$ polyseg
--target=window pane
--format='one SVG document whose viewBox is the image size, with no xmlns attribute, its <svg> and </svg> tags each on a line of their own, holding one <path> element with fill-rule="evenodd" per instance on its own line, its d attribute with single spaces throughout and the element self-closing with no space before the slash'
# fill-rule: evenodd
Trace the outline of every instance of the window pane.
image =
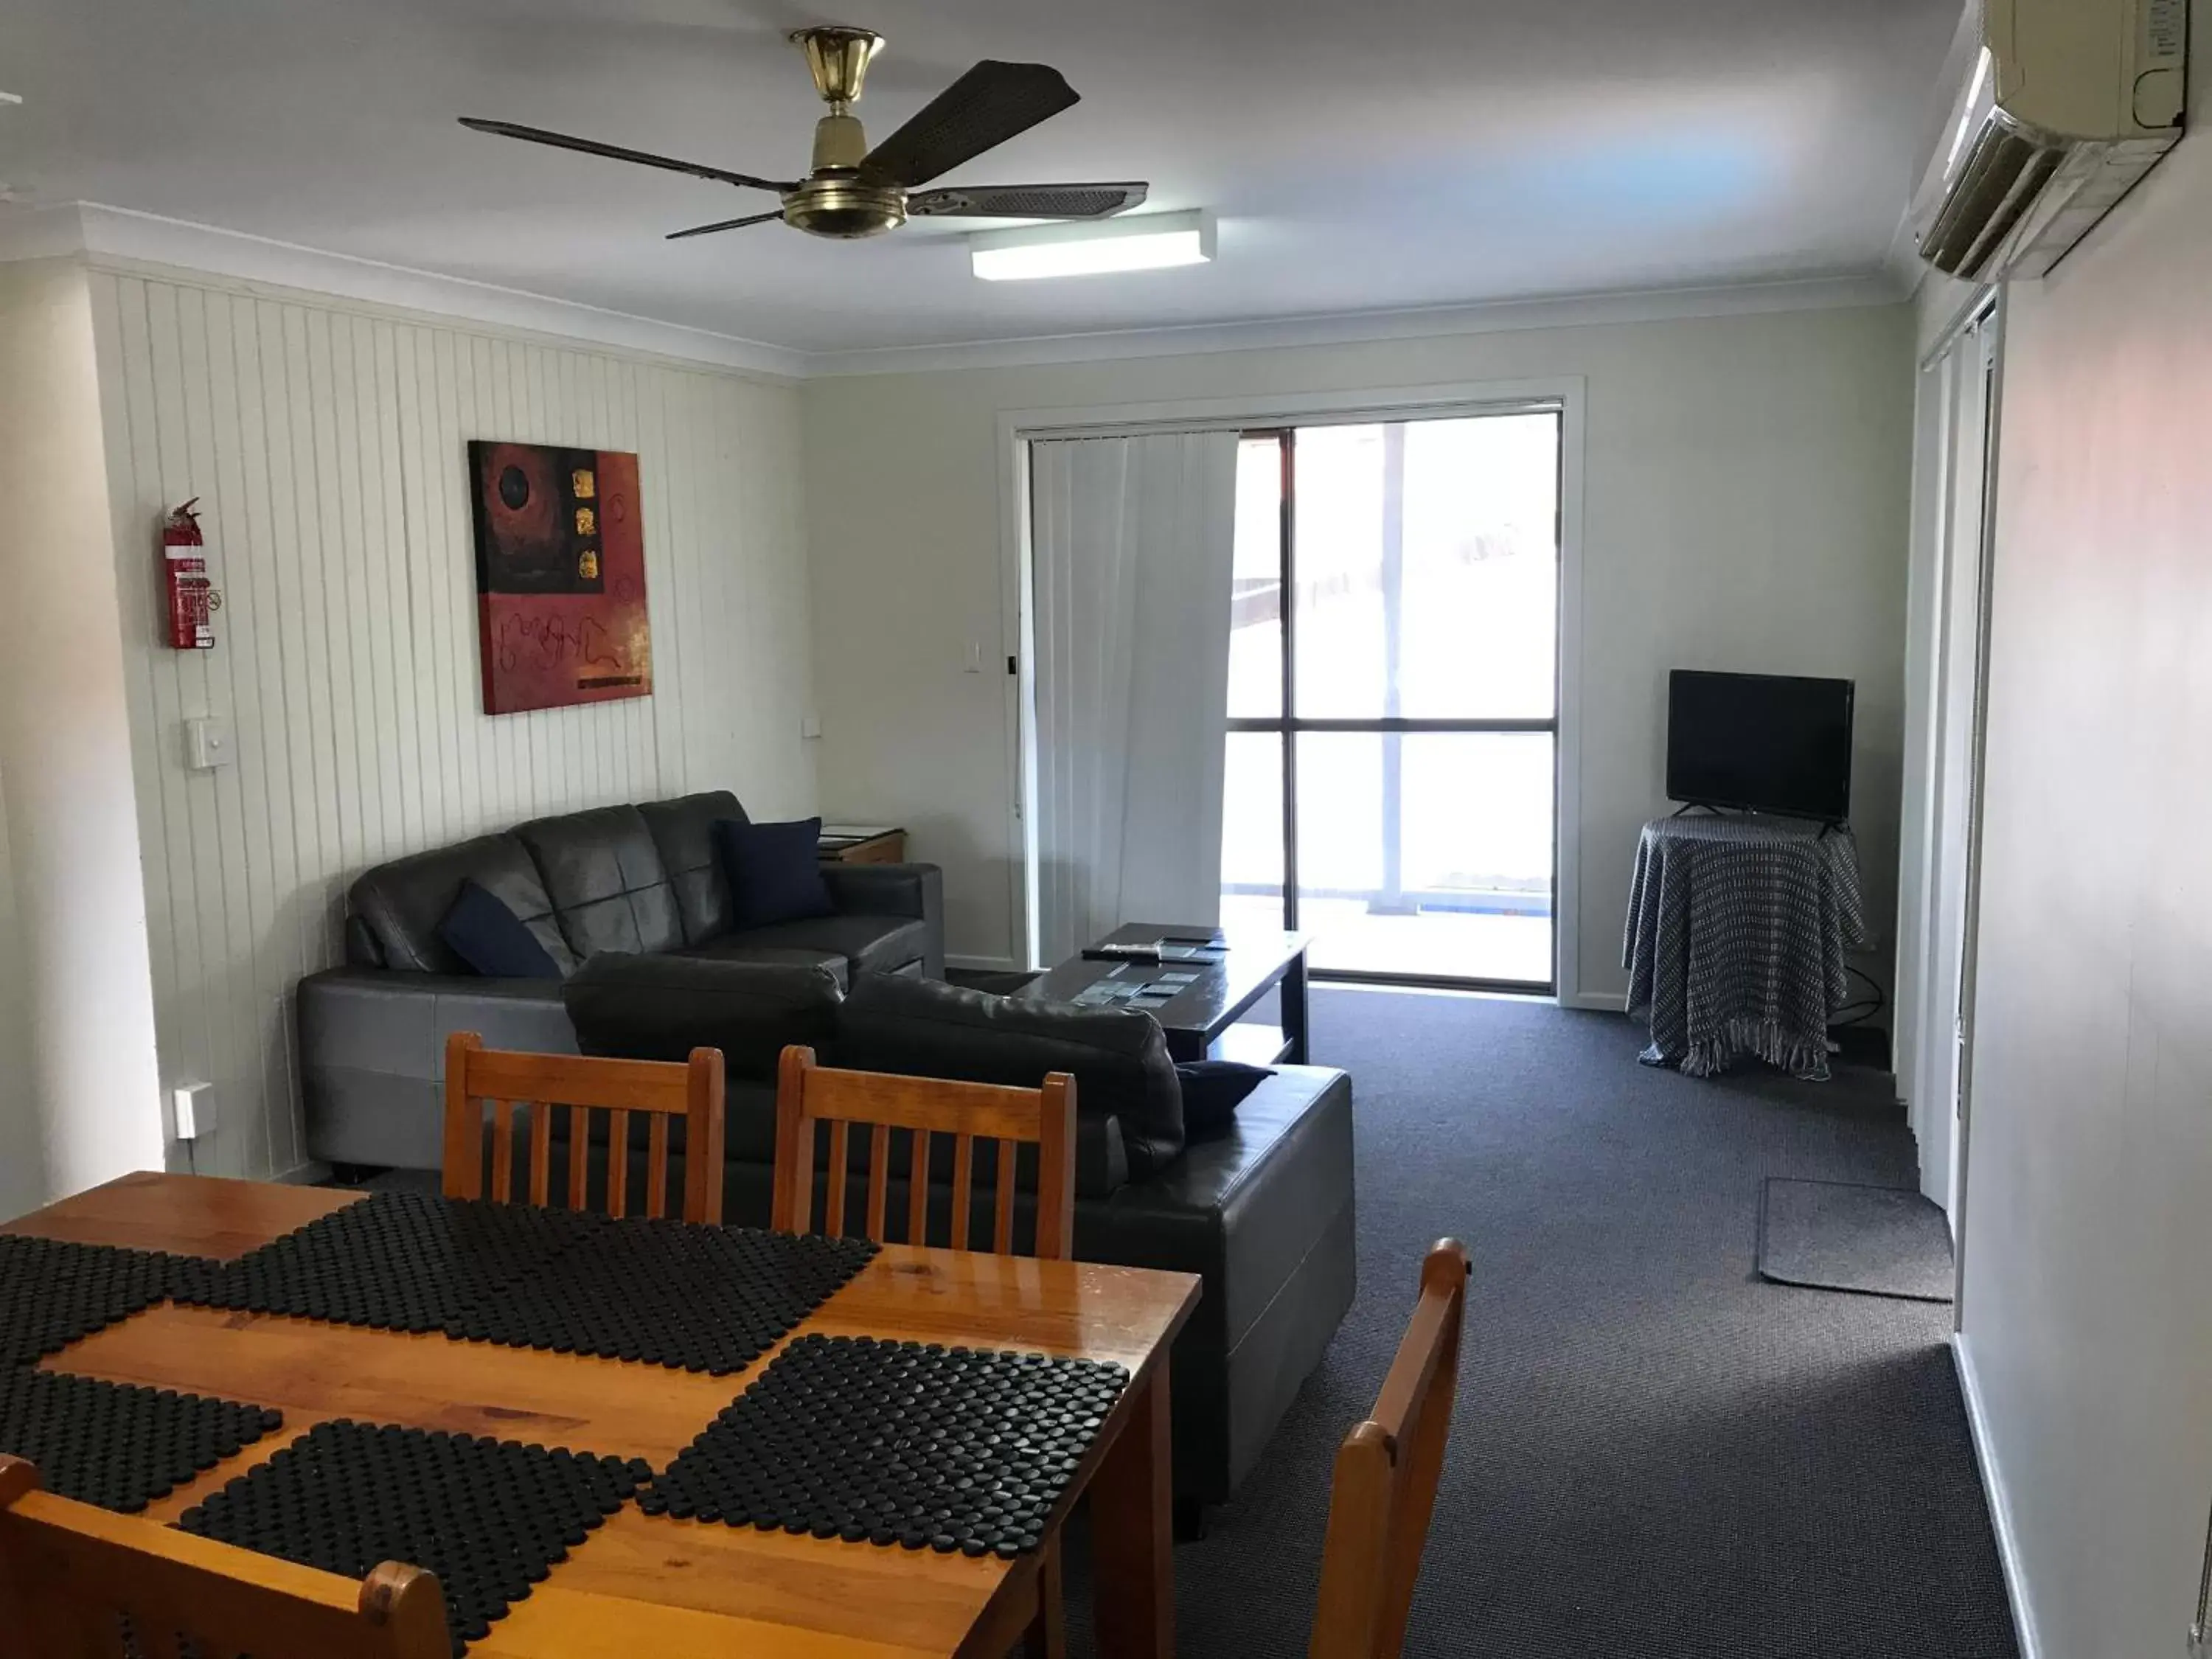
<svg viewBox="0 0 2212 1659">
<path fill-rule="evenodd" d="M 1555 711 L 1559 417 L 1547 413 L 1300 429 L 1296 441 L 1297 714 L 1309 718 L 1546 718 Z"/>
<path fill-rule="evenodd" d="M 1282 738 L 1276 732 L 1232 732 L 1227 736 L 1224 763 L 1222 862 L 1222 922 L 1224 927 L 1279 931 L 1283 925 Z"/>
<path fill-rule="evenodd" d="M 1244 438 L 1239 450 L 1236 508 L 1227 712 L 1233 717 L 1272 718 L 1280 715 L 1282 696 L 1281 559 L 1280 556 L 1281 449 L 1277 436 Z"/>
<path fill-rule="evenodd" d="M 1311 961 L 1317 968 L 1439 975 L 1536 984 L 1551 981 L 1554 812 L 1553 738 L 1548 733 L 1328 733 L 1297 737 L 1299 927 L 1316 934 Z"/>
<path fill-rule="evenodd" d="M 1296 605 L 1295 712 L 1301 718 L 1371 717 L 1383 713 L 1384 684 L 1382 570 L 1383 519 L 1383 428 L 1366 426 L 1299 428 L 1294 437 L 1294 515 Z"/>
</svg>

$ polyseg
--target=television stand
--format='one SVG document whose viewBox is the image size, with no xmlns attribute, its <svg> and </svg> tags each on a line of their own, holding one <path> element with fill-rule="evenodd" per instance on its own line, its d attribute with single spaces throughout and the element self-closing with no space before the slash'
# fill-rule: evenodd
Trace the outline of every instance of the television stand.
<svg viewBox="0 0 2212 1659">
<path fill-rule="evenodd" d="M 1647 1021 L 1651 1041 L 1641 1058 L 1699 1077 L 1717 1074 L 1747 1053 L 1813 1081 L 1828 1078 L 1828 1021 L 1850 997 L 1845 953 L 1868 945 L 1855 838 L 1848 825 L 1775 817 L 1678 815 L 1646 823 L 1639 838 L 1624 937 L 1623 965 L 1630 971 L 1629 1012 Z"/>
</svg>

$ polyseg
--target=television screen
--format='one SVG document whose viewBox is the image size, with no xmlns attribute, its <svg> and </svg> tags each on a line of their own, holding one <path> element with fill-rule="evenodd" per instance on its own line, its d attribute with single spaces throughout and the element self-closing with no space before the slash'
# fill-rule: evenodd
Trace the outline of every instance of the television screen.
<svg viewBox="0 0 2212 1659">
<path fill-rule="evenodd" d="M 1674 670 L 1670 674 L 1666 793 L 1675 801 L 1841 822 L 1848 817 L 1851 758 L 1854 684 L 1849 680 Z"/>
</svg>

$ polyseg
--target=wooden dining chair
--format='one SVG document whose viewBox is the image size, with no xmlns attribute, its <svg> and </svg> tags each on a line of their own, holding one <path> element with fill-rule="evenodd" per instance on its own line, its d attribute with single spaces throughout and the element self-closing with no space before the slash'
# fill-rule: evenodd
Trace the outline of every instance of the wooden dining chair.
<svg viewBox="0 0 2212 1659">
<path fill-rule="evenodd" d="M 447 1659 L 451 1651 L 443 1594 L 436 1577 L 419 1567 L 386 1562 L 358 1582 L 45 1492 L 32 1463 L 0 1454 L 0 1653 L 46 1659 L 228 1659 L 313 1655 L 318 1659 Z"/>
<path fill-rule="evenodd" d="M 1370 1418 L 1355 1425 L 1342 1440 L 1335 1462 L 1317 1609 L 1309 1659 L 1398 1659 L 1439 1480 L 1456 1388 L 1469 1260 L 1464 1245 L 1447 1238 L 1432 1245 L 1421 1268 L 1419 1299 Z"/>
<path fill-rule="evenodd" d="M 850 1129 L 856 1124 L 870 1130 L 865 1233 L 879 1243 L 890 1242 L 887 1199 L 894 1128 L 909 1133 L 908 1199 L 904 1243 L 926 1243 L 933 1136 L 953 1137 L 948 1246 L 969 1249 L 975 1194 L 975 1142 L 994 1140 L 992 1254 L 1013 1255 L 1015 1176 L 1018 1146 L 1033 1143 L 1038 1149 L 1034 1256 L 1067 1261 L 1073 1253 L 1076 1080 L 1066 1073 L 1051 1073 L 1035 1089 L 821 1067 L 810 1047 L 784 1048 L 779 1063 L 778 1114 L 771 1225 L 781 1231 L 810 1231 L 819 1123 L 826 1123 L 829 1141 L 824 1231 L 836 1236 L 846 1231 Z M 1061 1659 L 1066 1650 L 1062 1562 L 1057 1538 L 1047 1545 L 1038 1563 L 1036 1607 L 1024 1639 L 1028 1659 Z"/>
<path fill-rule="evenodd" d="M 572 1209 L 586 1208 L 592 1113 L 607 1112 L 605 1208 L 614 1218 L 625 1216 L 629 1199 L 630 1113 L 649 1114 L 644 1212 L 653 1218 L 666 1215 L 671 1121 L 685 1121 L 684 1220 L 712 1224 L 721 1220 L 724 1169 L 724 1060 L 719 1048 L 695 1048 L 687 1064 L 489 1050 L 474 1032 L 454 1032 L 447 1037 L 442 1191 L 449 1198 L 484 1197 L 485 1105 L 490 1105 L 489 1198 L 497 1203 L 514 1200 L 515 1107 L 527 1107 L 527 1202 L 543 1206 L 550 1201 L 552 1110 L 567 1109 L 567 1200 Z"/>
<path fill-rule="evenodd" d="M 829 1154 L 824 1230 L 834 1236 L 846 1231 L 849 1130 L 856 1123 L 870 1130 L 865 1233 L 878 1242 L 889 1242 L 887 1201 L 893 1129 L 909 1132 L 908 1212 L 902 1243 L 926 1243 L 933 1136 L 952 1136 L 950 1249 L 969 1249 L 975 1192 L 976 1141 L 994 1140 L 993 1254 L 1013 1255 L 1016 1152 L 1023 1143 L 1039 1148 L 1034 1255 L 1040 1259 L 1068 1260 L 1073 1250 L 1075 1085 L 1073 1076 L 1052 1073 L 1035 1089 L 827 1068 L 817 1065 L 812 1049 L 795 1045 L 782 1049 L 779 1070 L 777 1136 L 771 1224 L 780 1231 L 810 1231 L 818 1123 L 828 1124 Z"/>
</svg>

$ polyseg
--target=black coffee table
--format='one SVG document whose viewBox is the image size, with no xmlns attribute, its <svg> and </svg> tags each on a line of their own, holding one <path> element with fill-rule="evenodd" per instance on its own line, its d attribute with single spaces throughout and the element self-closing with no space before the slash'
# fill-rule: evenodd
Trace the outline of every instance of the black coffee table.
<svg viewBox="0 0 2212 1659">
<path fill-rule="evenodd" d="M 1066 1002 L 1096 982 L 1108 979 L 1155 981 L 1166 973 L 1193 971 L 1197 977 L 1164 1002 L 1129 1004 L 1152 1012 L 1165 1030 L 1170 1052 L 1177 1061 L 1227 1058 L 1261 1065 L 1306 1063 L 1308 1028 L 1307 934 L 1240 931 L 1225 935 L 1226 951 L 1218 963 L 1167 961 L 1156 964 L 1073 958 L 1060 964 L 1018 994 L 1024 997 Z M 1212 930 L 1185 925 L 1139 923 L 1123 926 L 1101 943 L 1141 945 L 1169 937 L 1204 938 Z M 1240 1021 L 1273 988 L 1280 987 L 1280 1026 Z"/>
</svg>

